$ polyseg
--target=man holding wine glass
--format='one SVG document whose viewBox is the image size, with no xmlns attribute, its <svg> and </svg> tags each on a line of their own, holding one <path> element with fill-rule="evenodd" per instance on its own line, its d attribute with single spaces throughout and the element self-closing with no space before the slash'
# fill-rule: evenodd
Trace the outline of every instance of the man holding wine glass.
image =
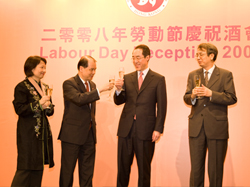
<svg viewBox="0 0 250 187">
<path fill-rule="evenodd" d="M 119 67 L 119 78 L 122 79 L 123 79 L 125 71 L 124 67 Z M 115 82 L 115 75 L 110 75 L 109 78 L 109 83 L 114 84 Z M 111 92 L 113 91 L 110 91 L 108 97 L 111 98 Z"/>
<path fill-rule="evenodd" d="M 185 103 L 192 106 L 190 115 L 189 116 L 189 142 L 191 162 L 190 185 L 192 187 L 203 187 L 204 185 L 205 161 L 206 153 L 208 149 L 208 171 L 210 186 L 222 187 L 223 170 L 228 144 L 228 106 L 236 103 L 237 99 L 234 86 L 233 76 L 231 72 L 227 70 L 218 67 L 214 64 L 217 58 L 218 50 L 213 44 L 207 43 L 202 43 L 197 47 L 196 59 L 201 68 L 200 68 L 189 73 L 186 91 L 184 98 Z"/>
<path fill-rule="evenodd" d="M 116 89 L 114 96 L 114 102 L 118 105 L 125 103 L 121 116 L 118 129 L 118 164 L 117 187 L 123 187 L 128 186 L 131 166 L 133 161 L 134 153 L 136 156 L 139 173 L 138 186 L 144 187 L 146 186 L 150 186 L 151 164 L 154 152 L 155 143 L 163 132 L 166 114 L 167 101 L 165 77 L 149 69 L 148 65 L 150 58 L 150 49 L 145 45 L 139 45 L 133 50 L 132 57 L 132 61 L 135 67 L 136 71 L 133 72 L 120 77 L 115 83 Z"/>
<path fill-rule="evenodd" d="M 77 160 L 78 160 L 79 174 L 79 179 L 80 187 L 92 186 L 92 181 L 94 169 L 95 155 L 96 131 L 95 111 L 96 105 L 96 101 L 100 99 L 100 92 L 111 90 L 115 85 L 112 83 L 107 83 L 102 88 L 98 89 L 92 80 L 96 72 L 96 61 L 93 57 L 86 55 L 81 58 L 78 63 L 78 74 L 75 76 L 63 82 L 63 92 L 65 108 L 60 132 L 58 137 L 61 141 L 62 152 L 61 157 L 60 186 L 61 187 L 68 187 L 73 185 L 73 174 Z"/>
</svg>

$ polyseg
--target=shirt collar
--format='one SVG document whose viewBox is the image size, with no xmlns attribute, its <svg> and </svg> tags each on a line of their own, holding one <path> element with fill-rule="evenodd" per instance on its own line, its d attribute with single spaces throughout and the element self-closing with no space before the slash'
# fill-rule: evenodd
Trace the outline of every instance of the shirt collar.
<svg viewBox="0 0 250 187">
<path fill-rule="evenodd" d="M 213 65 L 213 67 L 208 70 L 203 69 L 203 73 L 205 73 L 207 70 L 210 75 L 212 74 L 215 67 L 215 65 Z"/>
<path fill-rule="evenodd" d="M 149 70 L 149 67 L 147 68 L 146 69 L 141 72 L 143 72 L 143 76 L 145 77 Z M 140 74 L 141 71 L 137 71 L 138 76 L 139 78 Z"/>
<path fill-rule="evenodd" d="M 85 86 L 85 82 L 86 82 L 89 83 L 87 82 L 89 81 L 85 81 L 79 76 L 80 79 L 83 83 Z"/>
</svg>

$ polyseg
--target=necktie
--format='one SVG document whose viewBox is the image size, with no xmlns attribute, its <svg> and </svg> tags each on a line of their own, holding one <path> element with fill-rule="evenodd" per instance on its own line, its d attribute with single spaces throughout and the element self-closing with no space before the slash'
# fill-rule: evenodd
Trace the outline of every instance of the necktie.
<svg viewBox="0 0 250 187">
<path fill-rule="evenodd" d="M 85 82 L 85 84 L 87 92 L 89 92 L 89 89 L 88 82 Z"/>
<path fill-rule="evenodd" d="M 140 73 L 140 75 L 138 81 L 139 90 L 140 90 L 143 80 L 142 76 L 143 74 L 142 70 Z"/>
<path fill-rule="evenodd" d="M 210 72 L 206 71 L 205 74 L 205 86 L 207 86 L 208 82 L 208 73 Z"/>
</svg>

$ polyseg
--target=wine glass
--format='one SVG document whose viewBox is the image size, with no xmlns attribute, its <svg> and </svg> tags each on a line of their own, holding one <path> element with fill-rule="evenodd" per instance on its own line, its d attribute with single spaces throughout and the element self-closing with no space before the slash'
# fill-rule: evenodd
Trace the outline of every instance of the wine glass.
<svg viewBox="0 0 250 187">
<path fill-rule="evenodd" d="M 109 82 L 110 84 L 114 84 L 115 82 L 115 76 L 114 75 L 110 75 L 109 78 Z M 108 97 L 111 97 L 112 88 L 109 93 Z"/>
<path fill-rule="evenodd" d="M 122 79 L 124 78 L 125 68 L 124 67 L 120 67 L 119 70 L 119 78 Z M 122 87 L 121 91 L 125 90 L 123 89 Z"/>
<path fill-rule="evenodd" d="M 121 79 L 125 78 L 124 77 L 125 70 L 124 67 L 120 67 L 119 70 L 119 78 Z"/>
<path fill-rule="evenodd" d="M 201 76 L 199 74 L 195 74 L 197 75 L 194 75 L 194 78 L 196 87 L 200 87 L 201 85 Z M 198 95 L 197 99 L 201 99 L 203 97 L 199 96 Z"/>
<path fill-rule="evenodd" d="M 51 83 L 47 88 L 46 90 L 46 94 L 45 92 L 46 96 L 50 96 L 51 98 L 53 90 L 53 86 Z M 50 108 L 50 106 L 47 106 L 47 108 Z"/>
<path fill-rule="evenodd" d="M 46 90 L 46 95 L 48 96 L 52 96 L 53 86 L 51 83 Z"/>
</svg>

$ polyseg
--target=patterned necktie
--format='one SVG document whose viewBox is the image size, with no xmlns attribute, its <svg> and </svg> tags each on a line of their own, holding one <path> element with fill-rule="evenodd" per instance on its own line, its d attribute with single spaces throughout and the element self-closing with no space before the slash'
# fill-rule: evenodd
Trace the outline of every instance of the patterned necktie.
<svg viewBox="0 0 250 187">
<path fill-rule="evenodd" d="M 85 82 L 85 84 L 87 92 L 89 92 L 89 87 L 88 82 Z"/>
<path fill-rule="evenodd" d="M 207 86 L 208 82 L 208 73 L 210 72 L 206 71 L 205 72 L 205 86 Z"/>
<path fill-rule="evenodd" d="M 139 90 L 140 90 L 143 80 L 142 76 L 143 74 L 142 70 L 140 73 L 140 75 L 138 81 Z"/>
</svg>

